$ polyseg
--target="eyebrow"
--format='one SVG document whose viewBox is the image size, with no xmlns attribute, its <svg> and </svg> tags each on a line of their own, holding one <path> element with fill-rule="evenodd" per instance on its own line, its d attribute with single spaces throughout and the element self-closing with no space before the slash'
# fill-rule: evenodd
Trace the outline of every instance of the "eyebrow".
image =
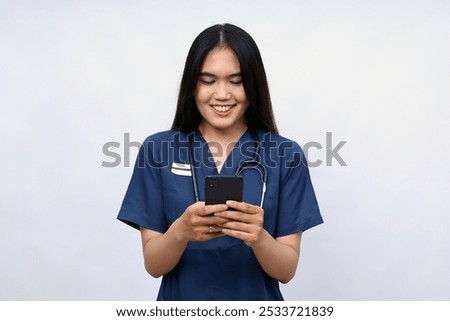
<svg viewBox="0 0 450 321">
<path fill-rule="evenodd" d="M 199 76 L 214 77 L 218 77 L 214 74 L 209 72 L 200 72 Z M 228 78 L 236 77 L 241 77 L 241 72 L 238 72 L 231 74 L 226 77 L 230 77 Z"/>
</svg>

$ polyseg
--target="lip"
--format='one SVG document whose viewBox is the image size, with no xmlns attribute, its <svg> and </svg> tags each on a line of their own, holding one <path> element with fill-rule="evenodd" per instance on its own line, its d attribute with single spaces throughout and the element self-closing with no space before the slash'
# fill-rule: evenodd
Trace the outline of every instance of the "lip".
<svg viewBox="0 0 450 321">
<path fill-rule="evenodd" d="M 215 113 L 221 116 L 225 116 L 231 113 L 236 104 L 210 104 L 211 108 L 213 109 Z"/>
</svg>

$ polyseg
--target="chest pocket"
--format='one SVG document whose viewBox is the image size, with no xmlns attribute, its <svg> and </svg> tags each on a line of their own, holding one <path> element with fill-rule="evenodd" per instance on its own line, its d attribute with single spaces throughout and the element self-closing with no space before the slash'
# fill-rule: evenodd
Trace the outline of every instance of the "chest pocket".
<svg viewBox="0 0 450 321">
<path fill-rule="evenodd" d="M 183 214 L 187 207 L 195 202 L 191 172 L 189 164 L 177 163 L 174 162 L 170 167 L 162 171 L 162 175 L 161 177 L 162 181 L 161 188 L 163 189 L 164 207 L 164 213 L 169 226 L 179 217 Z"/>
</svg>

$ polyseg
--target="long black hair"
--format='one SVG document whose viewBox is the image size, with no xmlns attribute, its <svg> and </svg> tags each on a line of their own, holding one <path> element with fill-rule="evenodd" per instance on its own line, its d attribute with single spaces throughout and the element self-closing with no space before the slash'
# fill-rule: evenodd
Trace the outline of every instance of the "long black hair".
<svg viewBox="0 0 450 321">
<path fill-rule="evenodd" d="M 202 120 L 202 117 L 197 108 L 195 101 L 194 94 L 204 60 L 209 52 L 216 47 L 229 47 L 234 51 L 238 58 L 240 65 L 243 85 L 249 104 L 245 114 L 246 123 L 249 129 L 262 129 L 277 134 L 278 132 L 275 122 L 272 107 L 265 70 L 259 50 L 255 42 L 247 32 L 237 26 L 230 24 L 217 24 L 206 29 L 197 36 L 193 42 L 187 56 L 180 87 L 176 112 L 172 126 L 172 129 L 190 133 L 197 129 Z"/>
</svg>

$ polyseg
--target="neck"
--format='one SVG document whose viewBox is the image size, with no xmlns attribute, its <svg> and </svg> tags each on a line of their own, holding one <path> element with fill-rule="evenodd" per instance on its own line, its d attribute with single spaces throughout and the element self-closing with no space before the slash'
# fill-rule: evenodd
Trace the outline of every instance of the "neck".
<svg viewBox="0 0 450 321">
<path fill-rule="evenodd" d="M 199 126 L 199 130 L 207 143 L 209 147 L 212 152 L 218 173 L 220 173 L 223 165 L 234 147 L 236 143 L 247 129 L 247 126 L 245 122 L 237 123 L 231 128 L 225 129 L 219 129 L 212 126 L 205 122 L 202 122 Z"/>
<path fill-rule="evenodd" d="M 227 143 L 239 140 L 239 139 L 244 133 L 247 129 L 247 125 L 244 123 L 235 124 L 237 125 L 232 128 L 226 129 L 218 129 L 211 126 L 207 126 L 204 122 L 199 125 L 199 130 L 206 141 L 209 142 Z"/>
</svg>

